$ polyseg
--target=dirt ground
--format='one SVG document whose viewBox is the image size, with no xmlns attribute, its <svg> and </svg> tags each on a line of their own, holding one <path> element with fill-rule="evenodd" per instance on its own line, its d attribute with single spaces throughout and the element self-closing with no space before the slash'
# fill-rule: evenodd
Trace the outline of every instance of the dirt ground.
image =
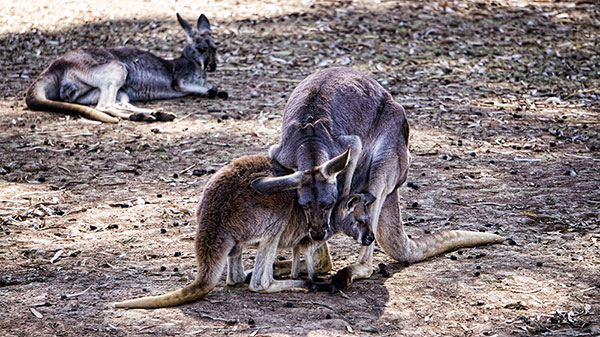
<svg viewBox="0 0 600 337">
<path fill-rule="evenodd" d="M 600 5 L 594 1 L 447 1 L 213 1 L 189 3 L 174 1 L 61 1 L 0 1 L 0 86 L 0 336 L 106 336 L 143 335 L 256 336 L 600 336 L 600 133 Z M 244 286 L 228 287 L 222 282 L 203 301 L 174 308 L 153 310 L 115 310 L 110 302 L 148 294 L 160 294 L 191 282 L 195 274 L 193 243 L 196 204 L 211 173 L 242 154 L 265 153 L 270 145 L 277 143 L 286 99 L 298 82 L 315 70 L 332 65 L 351 66 L 375 77 L 406 109 L 411 126 L 410 146 L 413 157 L 409 178 L 412 187 L 402 187 L 402 209 L 407 231 L 415 237 L 434 230 L 455 228 L 496 232 L 509 239 L 504 244 L 460 250 L 405 267 L 377 249 L 373 277 L 357 282 L 343 294 L 311 293 L 256 294 Z M 230 92 L 229 100 L 212 100 L 195 97 L 137 104 L 179 114 L 175 122 L 146 124 L 125 121 L 113 126 L 62 115 L 28 110 L 23 102 L 26 88 L 52 59 L 73 48 L 91 45 L 111 47 L 124 45 L 149 50 L 167 58 L 177 56 L 186 38 L 174 19 L 177 11 L 190 21 L 203 12 L 210 18 L 219 50 L 219 69 L 210 75 L 210 83 Z M 331 241 L 335 270 L 353 262 L 359 245 L 340 235 Z M 389 278 L 378 272 L 378 263 L 388 264 Z M 249 267 L 252 263 L 250 250 L 244 255 Z"/>
</svg>

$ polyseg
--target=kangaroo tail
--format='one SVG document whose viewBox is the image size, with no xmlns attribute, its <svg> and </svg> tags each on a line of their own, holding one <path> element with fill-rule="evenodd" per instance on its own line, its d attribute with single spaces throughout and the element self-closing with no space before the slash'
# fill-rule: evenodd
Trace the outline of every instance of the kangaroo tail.
<svg viewBox="0 0 600 337">
<path fill-rule="evenodd" d="M 29 108 L 33 110 L 39 110 L 50 111 L 74 115 L 78 115 L 88 119 L 109 123 L 118 123 L 118 119 L 98 110 L 88 106 L 52 100 L 47 98 L 46 92 L 50 86 L 59 84 L 50 77 L 39 77 L 28 89 L 26 96 L 26 103 Z"/>
<path fill-rule="evenodd" d="M 394 232 L 380 234 L 377 239 L 384 251 L 398 261 L 412 263 L 422 261 L 428 258 L 462 247 L 464 248 L 503 242 L 504 238 L 496 234 L 459 230 L 447 230 L 422 236 L 414 239 L 408 237 L 401 226 L 398 228 L 394 228 Z"/>
<path fill-rule="evenodd" d="M 196 279 L 191 283 L 177 290 L 162 295 L 145 297 L 114 303 L 114 306 L 118 308 L 157 308 L 181 305 L 201 299 L 215 287 L 221 276 L 225 267 L 227 257 L 234 246 L 234 242 L 230 240 L 219 240 L 219 238 L 211 237 L 200 231 L 196 239 L 196 257 L 198 265 L 198 274 Z"/>
<path fill-rule="evenodd" d="M 162 295 L 145 297 L 113 303 L 116 308 L 157 308 L 175 306 L 193 302 L 204 297 L 209 292 L 214 288 L 215 284 L 204 282 L 198 279 L 197 279 L 188 285 L 182 288 Z"/>
<path fill-rule="evenodd" d="M 495 234 L 479 232 L 459 230 L 447 230 L 431 234 L 427 234 L 413 240 L 415 251 L 413 256 L 418 259 L 415 261 L 407 261 L 412 262 L 420 261 L 464 246 L 464 248 L 503 242 L 504 238 Z"/>
</svg>

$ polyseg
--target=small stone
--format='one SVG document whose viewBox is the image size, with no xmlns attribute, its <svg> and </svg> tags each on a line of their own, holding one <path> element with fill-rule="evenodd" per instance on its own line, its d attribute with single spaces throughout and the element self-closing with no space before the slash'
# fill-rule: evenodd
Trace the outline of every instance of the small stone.
<svg viewBox="0 0 600 337">
<path fill-rule="evenodd" d="M 476 271 L 472 274 L 476 277 L 480 276 L 480 272 L 478 271 Z"/>
<path fill-rule="evenodd" d="M 181 252 L 177 251 L 174 253 L 175 258 L 176 257 L 178 257 L 182 255 Z"/>
<path fill-rule="evenodd" d="M 539 261 L 537 263 L 536 261 L 536 266 L 539 267 L 543 266 L 543 262 Z"/>
<path fill-rule="evenodd" d="M 176 179 L 180 176 L 179 175 L 178 173 L 174 173 L 173 176 L 174 179 Z"/>
<path fill-rule="evenodd" d="M 486 256 L 488 254 L 484 253 L 479 253 L 481 254 L 478 254 L 474 257 L 477 258 L 481 258 Z"/>
<path fill-rule="evenodd" d="M 160 269 L 162 271 L 166 271 L 166 266 L 161 266 Z"/>
<path fill-rule="evenodd" d="M 293 303 L 291 302 L 286 302 L 285 304 L 285 308 L 286 307 L 290 308 L 293 307 Z"/>
<path fill-rule="evenodd" d="M 457 260 L 457 257 L 454 255 L 450 255 L 450 259 L 453 260 Z"/>
<path fill-rule="evenodd" d="M 517 245 L 516 241 L 515 241 L 512 239 L 508 239 L 507 242 L 509 245 Z"/>
<path fill-rule="evenodd" d="M 325 315 L 325 319 L 331 319 L 332 318 L 331 313 L 330 315 L 329 313 Z"/>
<path fill-rule="evenodd" d="M 519 172 L 516 170 L 511 170 L 510 173 L 511 175 L 515 175 Z"/>
<path fill-rule="evenodd" d="M 155 196 L 158 198 L 162 198 L 163 195 L 160 193 Z"/>
<path fill-rule="evenodd" d="M 38 182 L 42 183 L 46 181 L 46 178 L 43 176 L 38 177 Z"/>
<path fill-rule="evenodd" d="M 479 265 L 478 264 L 475 268 L 478 270 L 481 270 L 481 266 Z"/>
<path fill-rule="evenodd" d="M 167 232 L 165 228 L 161 228 L 160 232 L 162 233 L 160 234 L 165 234 Z"/>
<path fill-rule="evenodd" d="M 413 202 L 411 205 L 412 208 L 417 208 L 419 206 L 418 202 Z"/>
<path fill-rule="evenodd" d="M 90 230 L 96 230 L 97 228 L 98 227 L 94 225 L 90 225 L 89 229 L 90 227 Z"/>
<path fill-rule="evenodd" d="M 248 325 L 255 325 L 256 323 L 254 319 L 253 318 L 249 318 L 248 321 Z"/>
<path fill-rule="evenodd" d="M 177 221 L 173 223 L 174 228 L 175 227 L 179 226 L 179 221 L 178 223 Z"/>
<path fill-rule="evenodd" d="M 407 187 L 414 189 L 414 190 L 418 190 L 419 188 L 418 184 L 411 182 L 407 182 Z"/>
<path fill-rule="evenodd" d="M 178 267 L 174 267 L 173 270 L 173 272 L 178 272 L 179 271 Z"/>
</svg>

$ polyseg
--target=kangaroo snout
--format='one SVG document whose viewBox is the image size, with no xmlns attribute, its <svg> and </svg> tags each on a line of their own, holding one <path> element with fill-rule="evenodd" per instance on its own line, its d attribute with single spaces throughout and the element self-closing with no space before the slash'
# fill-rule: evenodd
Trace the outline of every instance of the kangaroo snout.
<svg viewBox="0 0 600 337">
<path fill-rule="evenodd" d="M 312 228 L 309 231 L 310 238 L 313 240 L 318 241 L 325 239 L 327 231 L 325 227 L 325 229 L 316 230 Z"/>
<path fill-rule="evenodd" d="M 373 233 L 369 231 L 369 233 L 368 234 L 363 236 L 361 240 L 361 244 L 367 246 L 372 244 L 375 240 L 374 234 Z"/>
</svg>

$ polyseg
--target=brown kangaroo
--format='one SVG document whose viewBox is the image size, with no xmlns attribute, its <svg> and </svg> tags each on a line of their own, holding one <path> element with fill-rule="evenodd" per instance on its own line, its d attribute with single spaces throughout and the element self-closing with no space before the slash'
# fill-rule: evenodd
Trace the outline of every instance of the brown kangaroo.
<svg viewBox="0 0 600 337">
<path fill-rule="evenodd" d="M 410 155 L 408 149 L 409 127 L 404 110 L 381 85 L 367 76 L 353 69 L 340 67 L 317 71 L 301 82 L 292 93 L 286 106 L 282 127 L 281 143 L 270 148 L 270 156 L 284 167 L 296 171 L 302 184 L 297 186 L 298 200 L 311 224 L 310 234 L 317 240 L 327 229 L 332 206 L 339 195 L 344 196 L 358 192 L 372 195 L 375 201 L 370 204 L 368 212 L 377 241 L 389 255 L 402 262 L 416 262 L 452 249 L 501 242 L 504 238 L 493 234 L 464 231 L 445 231 L 415 239 L 408 238 L 401 220 L 399 205 L 399 189 L 407 178 Z M 334 288 L 341 289 L 357 278 L 368 278 L 372 273 L 373 245 L 361 247 L 357 263 L 341 270 L 332 280 Z M 351 149 L 346 172 L 341 182 L 316 168 L 333 157 L 344 151 L 349 145 Z M 279 183 L 284 186 L 288 183 L 282 178 L 269 178 L 271 184 L 264 186 L 255 183 L 255 188 L 264 193 L 277 192 Z M 325 260 L 330 260 L 325 245 L 318 255 Z"/>
<path fill-rule="evenodd" d="M 77 115 L 104 122 L 115 123 L 121 118 L 139 121 L 169 121 L 175 118 L 174 114 L 138 108 L 128 102 L 133 101 L 144 101 L 182 97 L 191 94 L 217 96 L 227 99 L 227 93 L 205 87 L 207 72 L 216 71 L 216 46 L 212 40 L 210 24 L 207 18 L 203 14 L 199 17 L 196 30 L 177 13 L 177 19 L 187 35 L 187 43 L 180 57 L 172 60 L 163 59 L 145 51 L 128 48 L 119 48 L 107 49 L 91 47 L 71 51 L 53 61 L 30 86 L 26 95 L 26 105 L 33 110 L 44 110 Z M 96 104 L 95 108 L 85 106 Z"/>
<path fill-rule="evenodd" d="M 323 243 L 314 241 L 308 237 L 308 222 L 301 209 L 296 202 L 294 193 L 283 189 L 278 193 L 268 195 L 259 193 L 251 187 L 254 180 L 260 177 L 273 177 L 283 172 L 275 166 L 270 158 L 256 155 L 239 158 L 221 169 L 210 179 L 205 188 L 197 211 L 198 227 L 195 243 L 196 258 L 199 267 L 196 279 L 187 286 L 163 295 L 146 297 L 115 303 L 116 308 L 153 308 L 173 306 L 191 302 L 203 297 L 214 288 L 220 278 L 227 260 L 228 267 L 226 284 L 231 285 L 244 282 L 249 274 L 243 268 L 242 257 L 242 250 L 245 245 L 258 244 L 257 253 L 249 287 L 251 291 L 276 292 L 287 290 L 307 290 L 312 282 L 301 280 L 273 280 L 273 266 L 277 248 L 294 248 L 292 268 L 292 276 L 296 278 L 299 273 L 299 252 L 304 253 L 310 278 L 315 279 L 315 269 L 312 263 L 312 257 L 315 247 Z M 363 244 L 368 245 L 374 241 L 374 236 L 370 229 L 366 208 L 371 199 L 364 198 L 360 195 L 353 195 L 338 202 L 334 213 L 332 229 L 324 239 L 327 239 L 336 232 L 345 232 Z M 333 159 L 324 165 L 330 165 L 337 161 L 346 162 L 347 152 L 341 156 Z M 294 180 L 299 175 L 285 175 L 283 179 Z"/>
</svg>

